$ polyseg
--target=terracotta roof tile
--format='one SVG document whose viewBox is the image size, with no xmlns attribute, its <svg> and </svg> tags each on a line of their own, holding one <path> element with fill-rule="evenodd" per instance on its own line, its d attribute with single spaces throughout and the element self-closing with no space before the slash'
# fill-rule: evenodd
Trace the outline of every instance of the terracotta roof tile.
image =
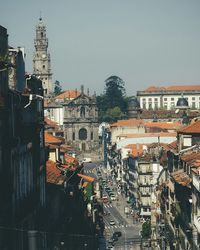
<svg viewBox="0 0 200 250">
<path fill-rule="evenodd" d="M 127 148 L 131 150 L 130 156 L 131 155 L 135 157 L 142 153 L 144 149 L 144 146 L 146 145 L 142 144 L 130 144 L 125 147 L 126 148 Z"/>
<path fill-rule="evenodd" d="M 152 92 L 167 91 L 190 91 L 199 90 L 200 92 L 200 85 L 173 85 L 175 86 L 159 87 L 155 86 L 151 86 L 145 89 L 145 91 Z"/>
<path fill-rule="evenodd" d="M 75 98 L 79 96 L 80 94 L 80 92 L 76 90 L 68 90 L 55 97 L 55 99 L 64 99 L 62 100 L 66 99 L 69 99 L 70 100 Z"/>
<path fill-rule="evenodd" d="M 61 176 L 61 171 L 57 168 L 56 163 L 50 160 L 49 159 L 46 163 L 46 169 L 47 183 L 55 184 L 56 185 L 63 185 L 66 178 L 62 175 Z"/>
<path fill-rule="evenodd" d="M 183 128 L 178 131 L 180 133 L 200 133 L 200 119 L 199 121 L 192 123 L 189 125 Z"/>
<path fill-rule="evenodd" d="M 175 130 L 180 129 L 181 126 L 182 128 L 182 124 L 180 122 L 176 121 L 177 122 L 149 122 L 145 123 L 145 127 L 153 128 L 153 127 L 165 129 L 171 129 Z"/>
<path fill-rule="evenodd" d="M 139 133 L 135 134 L 137 133 L 127 134 L 121 134 L 116 137 L 134 138 L 151 137 L 159 137 L 157 136 L 164 137 L 176 137 L 177 133 L 175 132 L 161 132 L 157 133 Z"/>
<path fill-rule="evenodd" d="M 53 121 L 47 117 L 44 118 L 45 125 L 57 128 L 58 126 L 59 128 L 58 124 L 59 123 L 57 123 L 54 121 Z"/>
<path fill-rule="evenodd" d="M 45 130 L 44 135 L 45 143 L 48 144 L 59 144 L 63 142 L 54 136 L 50 134 L 46 131 Z"/>
<path fill-rule="evenodd" d="M 115 123 L 111 124 L 111 127 L 123 127 L 127 126 L 125 127 L 135 126 L 144 125 L 144 121 L 143 120 L 135 119 L 130 119 L 128 120 L 120 120 Z"/>
<path fill-rule="evenodd" d="M 81 174 L 77 174 L 78 176 L 82 178 L 86 181 L 89 182 L 93 182 L 94 180 L 95 179 L 90 176 L 85 175 Z"/>
</svg>

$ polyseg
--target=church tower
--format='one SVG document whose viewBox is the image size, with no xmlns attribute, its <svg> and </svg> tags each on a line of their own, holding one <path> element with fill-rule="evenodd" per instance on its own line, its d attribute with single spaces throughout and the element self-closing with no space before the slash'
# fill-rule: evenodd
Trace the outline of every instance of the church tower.
<svg viewBox="0 0 200 250">
<path fill-rule="evenodd" d="M 48 51 L 47 52 L 48 44 L 48 40 L 46 36 L 46 27 L 43 22 L 41 17 L 40 16 L 39 22 L 36 27 L 36 37 L 34 40 L 35 51 L 33 59 L 33 74 L 38 77 L 42 80 L 44 90 L 44 94 L 45 96 L 49 96 L 53 91 L 52 86 L 52 77 L 50 59 L 50 55 Z"/>
</svg>

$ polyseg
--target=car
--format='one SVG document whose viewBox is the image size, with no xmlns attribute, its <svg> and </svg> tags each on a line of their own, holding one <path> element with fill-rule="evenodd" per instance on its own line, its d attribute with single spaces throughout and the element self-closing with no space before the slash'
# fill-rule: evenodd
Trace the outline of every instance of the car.
<svg viewBox="0 0 200 250">
<path fill-rule="evenodd" d="M 114 244 L 114 242 L 112 238 L 108 240 L 108 245 L 109 243 L 112 247 Z"/>
<path fill-rule="evenodd" d="M 118 238 L 119 237 L 122 235 L 121 231 L 117 231 L 113 233 L 113 237 L 115 234 Z"/>
<path fill-rule="evenodd" d="M 118 236 L 115 234 L 113 234 L 112 239 L 114 241 L 118 241 Z"/>
<path fill-rule="evenodd" d="M 112 226 L 115 225 L 115 221 L 114 220 L 110 220 L 109 224 Z"/>
<path fill-rule="evenodd" d="M 115 201 L 116 199 L 117 198 L 113 195 L 111 195 L 110 199 L 112 200 L 110 201 Z"/>
</svg>

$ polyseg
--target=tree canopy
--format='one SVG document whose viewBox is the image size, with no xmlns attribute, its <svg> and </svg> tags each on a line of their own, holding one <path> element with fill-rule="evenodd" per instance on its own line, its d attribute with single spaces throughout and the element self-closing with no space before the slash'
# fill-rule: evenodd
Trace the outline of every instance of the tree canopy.
<svg viewBox="0 0 200 250">
<path fill-rule="evenodd" d="M 127 104 L 125 86 L 124 88 L 125 83 L 124 82 L 120 77 L 116 76 L 111 76 L 105 80 L 105 89 L 103 94 L 97 97 L 97 103 L 99 110 L 99 116 L 101 121 L 105 121 L 108 122 L 124 118 L 125 115 L 127 110 Z"/>
<path fill-rule="evenodd" d="M 59 81 L 57 79 L 54 84 L 54 94 L 57 95 L 61 93 L 62 89 L 62 87 Z"/>
</svg>

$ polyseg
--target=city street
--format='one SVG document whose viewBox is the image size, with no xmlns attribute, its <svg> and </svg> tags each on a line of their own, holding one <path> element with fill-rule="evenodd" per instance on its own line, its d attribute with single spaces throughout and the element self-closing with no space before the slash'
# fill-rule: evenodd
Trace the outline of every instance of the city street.
<svg viewBox="0 0 200 250">
<path fill-rule="evenodd" d="M 106 248 L 105 244 L 99 249 L 116 249 L 127 250 L 140 249 L 140 244 L 141 242 L 139 233 L 141 229 L 141 222 L 135 222 L 131 214 L 131 208 L 127 201 L 126 197 L 122 194 L 118 192 L 116 187 L 117 185 L 114 179 L 108 178 L 107 172 L 103 165 L 104 164 L 99 163 L 95 164 L 96 163 L 84 163 L 84 173 L 93 177 L 97 180 L 100 178 L 107 180 L 107 184 L 113 191 L 117 199 L 112 201 L 110 200 L 106 203 L 103 204 L 104 210 L 104 216 L 105 230 L 104 234 L 106 243 Z M 116 241 L 110 242 L 114 232 L 121 232 L 121 235 Z M 125 208 L 129 207 L 129 214 L 125 213 Z M 107 192 L 103 188 L 103 193 Z M 112 226 L 111 221 L 114 221 Z M 103 242 L 103 239 L 100 240 Z"/>
</svg>

